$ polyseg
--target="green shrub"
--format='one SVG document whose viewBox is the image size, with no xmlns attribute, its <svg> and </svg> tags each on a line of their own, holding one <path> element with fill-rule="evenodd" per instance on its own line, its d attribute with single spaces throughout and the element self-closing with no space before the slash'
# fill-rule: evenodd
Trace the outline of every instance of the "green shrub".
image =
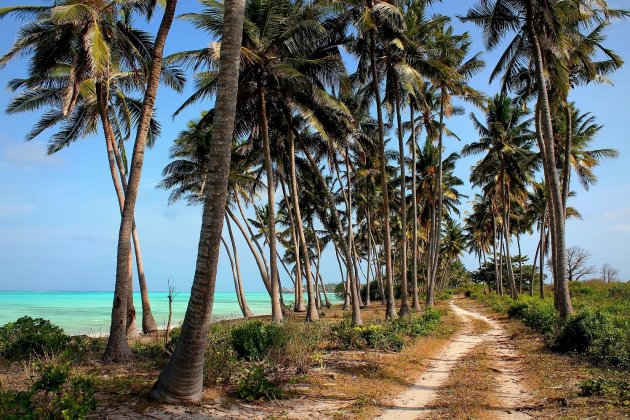
<svg viewBox="0 0 630 420">
<path fill-rule="evenodd" d="M 95 396 L 94 382 L 91 378 L 80 376 L 70 377 L 69 370 L 69 364 L 48 364 L 39 366 L 39 378 L 34 381 L 28 391 L 0 391 L 0 413 L 7 419 L 85 419 L 90 412 L 96 408 L 97 402 Z"/>
<path fill-rule="evenodd" d="M 209 384 L 215 384 L 219 383 L 226 384 L 230 383 L 241 367 L 241 362 L 238 360 L 236 351 L 232 345 L 232 338 L 231 331 L 229 327 L 220 323 L 212 325 L 210 329 L 204 362 L 204 383 Z"/>
<path fill-rule="evenodd" d="M 602 396 L 617 399 L 624 405 L 630 404 L 630 383 L 626 380 L 614 380 L 600 377 L 597 378 L 586 380 L 578 384 L 581 390 L 580 395 L 585 396 Z"/>
<path fill-rule="evenodd" d="M 509 317 L 519 318 L 524 324 L 533 329 L 547 335 L 552 335 L 556 330 L 558 323 L 558 318 L 554 307 L 547 302 L 537 299 L 523 298 L 511 304 L 507 311 Z"/>
<path fill-rule="evenodd" d="M 562 327 L 554 343 L 554 349 L 564 352 L 584 353 L 590 361 L 596 364 L 605 364 L 630 369 L 630 327 L 627 320 L 619 319 L 603 310 L 584 309 L 574 316 L 570 317 Z"/>
<path fill-rule="evenodd" d="M 238 358 L 250 361 L 260 361 L 264 359 L 273 345 L 281 345 L 284 338 L 280 326 L 255 320 L 243 323 L 233 328 L 231 332 L 232 338 L 232 344 Z"/>
<path fill-rule="evenodd" d="M 276 341 L 271 347 L 267 357 L 270 362 L 275 365 L 289 367 L 299 374 L 307 373 L 314 359 L 324 335 L 325 327 L 320 323 L 305 323 L 301 321 L 294 321 L 288 320 L 280 326 L 281 329 L 282 339 Z"/>
<path fill-rule="evenodd" d="M 255 366 L 252 368 L 247 370 L 245 374 L 238 382 L 235 394 L 237 398 L 253 401 L 254 400 L 266 399 L 273 400 L 283 398 L 285 394 L 283 390 L 276 381 L 270 378 L 270 372 L 264 366 Z"/>
<path fill-rule="evenodd" d="M 12 361 L 26 360 L 34 356 L 52 355 L 60 352 L 68 344 L 70 337 L 64 333 L 63 329 L 50 323 L 50 321 L 40 318 L 34 319 L 25 315 L 14 322 L 6 324 L 0 328 L 0 356 Z"/>
</svg>

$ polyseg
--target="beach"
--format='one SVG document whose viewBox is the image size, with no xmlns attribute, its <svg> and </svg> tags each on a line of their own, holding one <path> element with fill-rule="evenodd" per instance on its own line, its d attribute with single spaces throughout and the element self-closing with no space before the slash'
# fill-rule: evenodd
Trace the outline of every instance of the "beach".
<svg viewBox="0 0 630 420">
<path fill-rule="evenodd" d="M 114 292 L 33 291 L 0 291 L 0 326 L 13 321 L 21 317 L 44 318 L 61 327 L 70 335 L 87 334 L 95 336 L 108 333 Z M 240 318 L 242 315 L 234 292 L 216 292 L 212 314 L 214 319 Z M 149 294 L 152 312 L 160 330 L 165 328 L 168 316 L 168 292 L 151 292 Z M 270 314 L 270 300 L 267 292 L 247 292 L 246 296 L 247 304 L 255 315 Z M 173 323 L 176 327 L 183 320 L 190 293 L 177 293 L 173 305 Z M 141 327 L 141 307 L 140 292 L 135 292 L 134 297 L 138 326 Z M 294 295 L 286 292 L 283 296 L 287 306 L 294 301 Z M 328 298 L 335 299 L 331 293 Z"/>
</svg>

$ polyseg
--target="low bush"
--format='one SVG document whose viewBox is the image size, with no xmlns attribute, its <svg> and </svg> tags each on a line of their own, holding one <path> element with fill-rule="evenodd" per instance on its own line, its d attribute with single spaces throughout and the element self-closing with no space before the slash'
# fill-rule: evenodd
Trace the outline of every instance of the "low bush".
<svg viewBox="0 0 630 420">
<path fill-rule="evenodd" d="M 519 318 L 527 326 L 548 336 L 554 334 L 558 326 L 558 317 L 554 307 L 547 302 L 536 299 L 522 297 L 521 299 L 512 303 L 508 308 L 507 312 L 510 317 Z"/>
<path fill-rule="evenodd" d="M 616 366 L 630 370 L 630 326 L 627 321 L 618 318 L 613 315 L 601 310 L 584 309 L 567 320 L 560 330 L 554 342 L 554 349 L 563 352 L 574 352 L 584 354 L 592 363 Z"/>
<path fill-rule="evenodd" d="M 630 405 L 630 383 L 626 380 L 614 380 L 600 377 L 597 378 L 586 380 L 578 384 L 581 391 L 579 395 L 586 396 L 605 396 L 617 399 L 624 405 Z"/>
<path fill-rule="evenodd" d="M 626 370 L 630 369 L 630 317 L 628 317 L 628 304 L 625 300 L 625 295 L 630 288 L 625 284 L 608 285 L 601 282 L 579 283 L 571 283 L 571 291 L 577 312 L 563 323 L 559 319 L 551 299 L 544 300 L 522 296 L 516 301 L 506 296 L 501 297 L 493 293 L 483 294 L 471 287 L 469 297 L 477 299 L 496 310 L 508 314 L 512 317 L 520 319 L 525 325 L 545 335 L 549 346 L 554 350 L 566 353 L 570 352 L 585 356 L 587 360 L 596 365 L 612 366 Z"/>
<path fill-rule="evenodd" d="M 282 345 L 285 338 L 281 331 L 281 327 L 275 324 L 267 323 L 257 320 L 246 322 L 235 327 L 231 330 L 232 344 L 238 358 L 250 361 L 262 361 L 267 355 L 272 346 L 277 346 Z"/>
<path fill-rule="evenodd" d="M 241 368 L 241 363 L 238 359 L 237 354 L 232 344 L 232 336 L 230 327 L 221 323 L 211 325 L 208 340 L 208 344 L 206 348 L 204 363 L 204 383 L 209 384 L 215 384 L 219 383 L 226 384 L 230 383 Z"/>
<path fill-rule="evenodd" d="M 55 364 L 39 365 L 39 378 L 34 380 L 28 391 L 6 391 L 0 390 L 0 413 L 7 419 L 85 419 L 90 412 L 96 408 L 97 402 L 95 396 L 94 382 L 91 377 L 77 376 L 71 377 L 69 371 L 69 364 Z"/>
<path fill-rule="evenodd" d="M 285 394 L 281 386 L 273 377 L 270 367 L 257 365 L 246 370 L 242 378 L 238 381 L 235 394 L 237 398 L 251 401 L 256 400 L 265 399 L 274 400 L 283 398 Z"/>
<path fill-rule="evenodd" d="M 26 360 L 35 356 L 53 355 L 59 353 L 68 344 L 70 337 L 64 333 L 63 329 L 50 323 L 50 321 L 40 318 L 33 318 L 26 316 L 20 318 L 14 322 L 8 323 L 0 328 L 0 355 L 6 359 L 12 361 L 17 361 Z"/>
<path fill-rule="evenodd" d="M 405 337 L 413 338 L 428 335 L 438 327 L 441 315 L 439 311 L 429 308 L 422 314 L 413 314 L 407 317 L 403 317 L 384 323 L 371 323 L 360 326 L 352 326 L 349 318 L 345 318 L 342 322 L 331 327 L 331 334 L 334 344 L 343 349 L 362 349 L 366 348 L 384 350 L 401 351 L 405 344 Z"/>
<path fill-rule="evenodd" d="M 314 362 L 315 356 L 318 351 L 325 332 L 324 326 L 320 323 L 305 323 L 301 321 L 294 321 L 288 320 L 281 325 L 279 331 L 281 338 L 277 338 L 270 348 L 267 356 L 267 360 L 274 365 L 288 367 L 296 373 L 301 374 L 307 373 L 310 367 Z"/>
</svg>

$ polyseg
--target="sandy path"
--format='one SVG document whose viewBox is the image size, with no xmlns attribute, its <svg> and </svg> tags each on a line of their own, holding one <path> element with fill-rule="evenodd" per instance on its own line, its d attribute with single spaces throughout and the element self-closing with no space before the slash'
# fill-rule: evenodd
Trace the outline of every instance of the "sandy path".
<svg viewBox="0 0 630 420">
<path fill-rule="evenodd" d="M 464 323 L 463 331 L 452 340 L 435 359 L 432 359 L 424 374 L 410 389 L 396 399 L 382 414 L 379 418 L 384 420 L 395 419 L 415 419 L 431 417 L 435 409 L 432 403 L 437 399 L 440 389 L 445 385 L 450 374 L 460 359 L 473 349 L 477 345 L 485 341 L 490 341 L 491 355 L 495 361 L 495 366 L 498 372 L 496 379 L 497 387 L 496 397 L 500 403 L 500 407 L 488 414 L 494 419 L 527 419 L 532 418 L 525 413 L 514 411 L 530 397 L 523 389 L 517 375 L 519 358 L 505 331 L 499 323 L 480 314 L 463 309 L 451 301 L 450 308 Z M 479 319 L 489 324 L 490 330 L 483 334 L 475 335 L 472 331 L 471 326 L 473 319 Z"/>
</svg>

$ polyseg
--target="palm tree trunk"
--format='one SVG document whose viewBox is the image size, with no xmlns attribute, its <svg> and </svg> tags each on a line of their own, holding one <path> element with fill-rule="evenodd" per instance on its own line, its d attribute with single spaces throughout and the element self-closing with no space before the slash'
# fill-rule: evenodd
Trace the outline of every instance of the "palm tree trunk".
<svg viewBox="0 0 630 420">
<path fill-rule="evenodd" d="M 302 258 L 304 262 L 307 288 L 307 307 L 306 320 L 309 322 L 319 320 L 319 315 L 316 306 L 314 284 L 311 271 L 311 264 L 308 246 L 306 240 L 302 221 L 302 217 L 299 202 L 299 192 L 297 183 L 297 179 L 295 159 L 295 140 L 293 130 L 293 122 L 291 114 L 287 112 L 287 119 L 289 126 L 288 134 L 290 151 L 290 173 L 292 204 L 295 214 L 295 218 L 300 245 L 300 252 L 296 254 L 297 259 Z"/>
<path fill-rule="evenodd" d="M 369 203 L 369 192 L 370 191 L 366 192 L 368 198 L 368 202 L 366 206 L 366 222 L 367 236 L 366 240 L 367 254 L 367 260 L 366 293 L 366 297 L 364 303 L 365 307 L 369 307 L 371 304 L 371 295 L 370 297 L 371 289 L 371 280 L 370 276 L 371 272 L 371 222 Z"/>
<path fill-rule="evenodd" d="M 244 14 L 244 0 L 226 0 L 223 33 L 223 41 L 220 56 L 220 68 L 213 126 L 213 143 L 208 160 L 207 182 L 195 274 L 190 297 L 180 336 L 173 355 L 159 377 L 151 392 L 152 398 L 164 401 L 185 401 L 196 402 L 201 399 L 203 387 L 203 365 L 214 297 L 222 231 L 226 208 L 227 194 L 237 97 L 233 94 L 238 88 L 241 43 Z M 167 2 L 167 10 L 171 2 Z"/>
<path fill-rule="evenodd" d="M 282 310 L 280 302 L 280 294 L 279 279 L 277 269 L 276 236 L 275 225 L 275 188 L 273 168 L 273 163 L 271 154 L 266 105 L 266 96 L 264 87 L 259 76 L 258 85 L 259 112 L 263 147 L 263 157 L 267 180 L 267 195 L 268 219 L 267 221 L 269 233 L 268 237 L 269 249 L 270 272 L 272 317 L 272 321 L 276 323 L 281 322 L 283 318 Z"/>
<path fill-rule="evenodd" d="M 300 249 L 300 242 L 298 238 L 296 217 L 294 217 L 295 209 L 300 205 L 298 200 L 298 206 L 295 206 L 293 199 L 293 194 L 291 197 L 292 203 L 290 206 L 284 182 L 282 182 L 281 185 L 284 199 L 289 207 L 289 213 L 291 228 L 291 233 L 293 246 L 296 259 L 295 264 L 295 299 L 294 312 L 305 312 L 306 308 L 304 302 L 302 286 Z M 292 145 L 293 147 L 293 153 L 295 152 L 294 147 L 294 141 Z"/>
<path fill-rule="evenodd" d="M 442 160 L 443 148 L 443 130 L 445 93 L 442 88 L 440 97 L 439 128 L 438 151 L 438 167 L 436 176 L 437 192 L 437 198 L 436 221 L 433 233 L 433 254 L 429 262 L 432 266 L 427 295 L 427 306 L 434 306 L 435 278 L 439 262 L 440 254 L 441 232 L 443 205 L 443 164 Z"/>
<path fill-rule="evenodd" d="M 533 297 L 535 280 L 537 268 L 538 257 L 541 247 L 541 242 L 539 239 L 536 249 L 535 254 L 533 259 L 532 270 L 532 275 L 530 284 L 529 293 L 530 297 Z"/>
<path fill-rule="evenodd" d="M 399 152 L 400 180 L 400 206 L 401 228 L 401 302 L 399 316 L 410 316 L 410 311 L 408 301 L 408 292 L 407 259 L 408 255 L 407 250 L 407 215 L 406 186 L 405 163 L 405 152 L 400 105 L 398 90 L 395 90 L 395 101 L 397 124 Z"/>
<path fill-rule="evenodd" d="M 124 197 L 126 186 L 121 185 L 121 181 L 119 178 L 122 174 L 117 173 L 115 153 L 115 135 L 108 116 L 108 90 L 107 86 L 97 82 L 95 87 L 97 98 L 97 103 L 105 137 L 108 160 L 110 172 L 118 201 L 121 218 L 124 207 Z M 128 338 L 132 338 L 137 336 L 138 332 L 136 324 L 136 313 L 133 300 L 133 286 L 131 280 L 128 285 L 129 289 L 127 296 L 126 319 L 125 331 Z M 128 262 L 129 266 L 127 268 L 131 279 L 132 265 L 132 251 L 130 247 L 129 251 Z M 126 183 L 126 179 L 122 179 L 123 183 Z"/>
<path fill-rule="evenodd" d="M 103 356 L 103 360 L 116 361 L 130 360 L 133 356 L 126 338 L 127 303 L 131 280 L 130 266 L 131 236 L 134 219 L 135 207 L 139 190 L 147 136 L 154 108 L 162 67 L 164 45 L 173 21 L 177 0 L 167 0 L 163 17 L 158 30 L 154 44 L 152 60 L 147 80 L 142 109 L 132 155 L 131 168 L 119 232 L 117 256 L 116 281 L 113 301 L 110 332 L 108 342 Z"/>
<path fill-rule="evenodd" d="M 517 232 L 516 237 L 517 244 L 519 259 L 519 282 L 518 289 L 519 293 L 523 293 L 523 279 L 522 260 L 522 256 L 520 240 L 520 234 L 518 233 Z"/>
<path fill-rule="evenodd" d="M 242 224 L 236 216 L 229 207 L 225 209 L 228 215 L 236 224 L 249 247 L 252 254 L 256 262 L 264 285 L 266 289 L 271 297 L 271 287 L 269 279 L 269 274 L 265 266 L 263 261 L 263 257 L 257 252 L 255 248 L 251 238 L 245 230 Z"/>
<path fill-rule="evenodd" d="M 502 189 L 501 193 L 502 197 L 503 213 L 503 229 L 505 241 L 504 243 L 505 247 L 506 268 L 510 285 L 510 296 L 514 299 L 518 299 L 518 291 L 517 289 L 514 275 L 510 250 L 511 235 L 510 230 L 510 221 L 509 194 L 506 187 L 504 177 L 502 177 L 501 183 Z"/>
<path fill-rule="evenodd" d="M 228 217 L 225 217 L 225 221 L 227 226 L 231 244 L 232 248 L 232 253 L 234 260 L 234 271 L 236 275 L 234 279 L 235 281 L 235 288 L 238 298 L 242 313 L 245 318 L 253 317 L 253 314 L 247 304 L 245 294 L 243 290 L 242 279 L 239 262 L 238 251 L 235 240 L 231 224 Z"/>
<path fill-rule="evenodd" d="M 351 168 L 349 160 L 349 148 L 345 148 L 346 182 L 348 202 L 347 212 L 348 214 L 348 234 L 352 256 L 352 265 L 354 269 L 355 277 L 355 286 L 360 307 L 364 307 L 360 292 L 361 288 L 359 276 L 358 263 L 359 259 L 357 254 L 352 220 L 353 209 L 352 188 L 352 183 L 350 175 Z"/>
<path fill-rule="evenodd" d="M 136 224 L 134 219 L 132 233 L 133 247 L 135 251 L 135 255 L 139 286 L 141 294 L 142 312 L 142 326 L 144 334 L 154 333 L 158 331 L 157 325 L 151 310 L 145 273 L 143 265 L 143 261 L 138 233 Z M 116 163 L 118 169 L 118 173 L 122 182 L 123 191 L 127 190 L 127 172 L 122 157 L 118 148 L 115 144 L 115 138 L 109 117 L 105 117 L 103 121 L 104 130 L 109 139 Z M 119 202 L 124 202 L 124 197 L 119 195 Z M 107 104 L 107 99 L 103 102 Z"/>
<path fill-rule="evenodd" d="M 376 105 L 379 145 L 379 159 L 381 183 L 383 198 L 383 224 L 384 246 L 386 297 L 387 301 L 386 305 L 385 318 L 388 320 L 397 318 L 395 306 L 392 265 L 392 253 L 391 240 L 389 195 L 388 190 L 388 183 L 386 167 L 385 139 L 383 119 L 381 105 L 381 99 L 375 53 L 375 39 L 376 35 L 375 30 L 370 30 L 370 64 L 372 76 L 372 81 Z"/>
<path fill-rule="evenodd" d="M 414 108 L 411 104 L 410 109 L 411 140 L 412 168 L 412 204 L 413 222 L 412 233 L 413 247 L 412 290 L 412 305 L 415 311 L 421 311 L 418 292 L 418 222 L 417 195 L 417 172 L 416 141 Z"/>
<path fill-rule="evenodd" d="M 306 157 L 312 170 L 316 175 L 326 199 L 326 203 L 331 215 L 331 219 L 334 226 L 336 226 L 338 236 L 341 243 L 344 257 L 346 264 L 348 280 L 348 286 L 350 290 L 350 294 L 352 310 L 352 325 L 361 325 L 362 323 L 358 293 L 356 289 L 355 274 L 352 268 L 352 257 L 348 241 L 344 240 L 344 231 L 340 220 L 338 216 L 334 199 L 318 166 L 312 155 L 300 140 L 300 146 Z"/>
<path fill-rule="evenodd" d="M 565 220 L 561 187 L 556 164 L 552 117 L 551 114 L 544 70 L 544 65 L 541 48 L 539 43 L 534 24 L 534 9 L 533 0 L 527 0 L 527 27 L 533 51 L 533 60 L 535 65 L 539 100 L 541 107 L 543 135 L 545 154 L 545 178 L 549 179 L 549 196 L 551 204 L 552 225 L 555 231 L 552 236 L 553 256 L 555 263 L 554 277 L 556 281 L 558 292 L 558 307 L 560 319 L 565 319 L 574 312 L 570 297 L 566 266 L 565 231 Z"/>
<path fill-rule="evenodd" d="M 257 248 L 265 270 L 266 275 L 267 287 L 269 294 L 271 289 L 269 281 L 270 277 L 269 273 L 270 273 L 269 265 L 262 247 L 257 239 L 255 234 L 246 216 L 238 195 L 237 194 L 236 199 L 237 206 L 239 210 L 239 213 L 249 233 L 249 237 L 256 247 Z M 245 233 L 242 234 L 246 237 L 248 237 Z"/>
</svg>

